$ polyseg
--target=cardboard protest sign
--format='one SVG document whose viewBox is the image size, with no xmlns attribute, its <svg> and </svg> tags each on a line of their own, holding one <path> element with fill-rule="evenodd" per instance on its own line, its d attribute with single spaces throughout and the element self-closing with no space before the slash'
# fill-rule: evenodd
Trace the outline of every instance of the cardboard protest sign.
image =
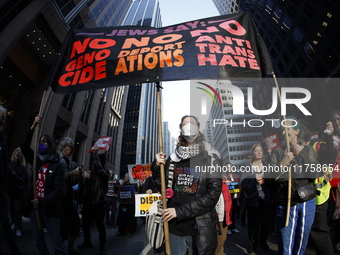
<svg viewBox="0 0 340 255">
<path fill-rule="evenodd" d="M 136 194 L 135 197 L 135 216 L 138 217 L 145 217 L 147 212 L 151 205 L 154 201 L 161 200 L 161 195 L 157 193 L 152 193 L 151 195 L 147 194 Z"/>
<path fill-rule="evenodd" d="M 151 164 L 147 164 L 143 165 L 138 164 L 134 165 L 135 164 L 129 164 L 128 167 L 128 171 L 130 178 L 130 182 L 132 183 L 136 183 L 140 182 L 143 183 L 146 179 L 148 177 L 152 174 L 151 168 Z"/>
<path fill-rule="evenodd" d="M 280 145 L 279 135 L 276 133 L 272 135 L 270 135 L 262 139 L 261 140 L 262 145 L 266 150 L 270 150 L 272 151 L 281 146 Z"/>
<path fill-rule="evenodd" d="M 136 194 L 135 186 L 131 185 L 127 186 L 119 186 L 117 190 L 118 200 L 120 204 L 134 204 L 135 202 L 135 192 Z"/>
<path fill-rule="evenodd" d="M 108 151 L 111 143 L 112 141 L 112 137 L 102 137 L 100 138 L 99 138 L 91 148 L 88 153 L 90 153 L 94 150 L 103 150 Z"/>
</svg>

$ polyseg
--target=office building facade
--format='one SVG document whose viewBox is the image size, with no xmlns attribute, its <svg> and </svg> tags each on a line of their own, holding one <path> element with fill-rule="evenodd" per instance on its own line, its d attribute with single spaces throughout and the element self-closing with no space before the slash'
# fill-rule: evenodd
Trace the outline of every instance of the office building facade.
<svg viewBox="0 0 340 255">
<path fill-rule="evenodd" d="M 272 60 L 273 66 L 277 77 L 323 78 L 321 85 L 316 83 L 304 82 L 292 85 L 306 88 L 311 92 L 312 98 L 305 106 L 313 112 L 312 117 L 306 117 L 298 111 L 292 113 L 298 117 L 306 119 L 311 125 L 310 129 L 322 131 L 325 127 L 325 124 L 330 120 L 329 116 L 332 109 L 339 109 L 338 100 L 338 96 L 340 93 L 340 87 L 329 81 L 334 78 L 339 78 L 340 74 L 340 66 L 339 62 L 340 56 L 340 46 L 339 41 L 340 31 L 338 27 L 340 20 L 340 5 L 339 1 L 333 0 L 327 1 L 307 0 L 297 1 L 265 0 L 259 0 L 255 1 L 249 0 L 229 1 L 217 0 L 213 0 L 220 14 L 228 14 L 243 11 L 247 11 L 252 17 L 267 47 Z M 267 92 L 262 91 L 262 94 Z"/>
<path fill-rule="evenodd" d="M 0 39 L 1 43 L 0 48 L 0 104 L 8 108 L 8 118 L 4 131 L 9 139 L 9 152 L 19 145 L 22 138 L 33 121 L 35 115 L 41 111 L 43 118 L 41 125 L 40 134 L 53 135 L 57 140 L 67 135 L 75 140 L 75 152 L 71 159 L 79 164 L 84 163 L 85 167 L 90 167 L 90 158 L 88 152 L 94 142 L 101 136 L 112 136 L 114 140 L 107 157 L 108 167 L 118 170 L 119 166 L 122 130 L 121 125 L 124 115 L 124 107 L 127 96 L 127 87 L 107 88 L 64 95 L 52 93 L 51 88 L 44 93 L 49 72 L 56 58 L 65 37 L 70 29 L 77 28 L 120 25 L 133 0 L 116 1 L 112 0 L 84 0 L 74 1 L 48 0 L 14 1 L 8 0 L 0 3 L 1 16 Z"/>
<path fill-rule="evenodd" d="M 238 169 L 243 165 L 249 162 L 251 147 L 255 144 L 261 142 L 262 134 L 262 130 L 253 120 L 257 120 L 258 116 L 252 114 L 247 106 L 244 109 L 244 115 L 237 115 L 233 113 L 233 108 L 234 100 L 232 91 L 226 89 L 224 85 L 231 84 L 241 89 L 246 99 L 247 95 L 247 89 L 250 85 L 245 82 L 237 82 L 235 81 L 231 82 L 226 80 L 224 81 L 219 81 L 216 85 L 216 89 L 222 100 L 222 105 L 217 104 L 213 104 L 209 116 L 204 134 L 207 140 L 221 155 L 224 164 L 230 162 Z M 250 120 L 251 125 L 248 124 Z"/>
</svg>

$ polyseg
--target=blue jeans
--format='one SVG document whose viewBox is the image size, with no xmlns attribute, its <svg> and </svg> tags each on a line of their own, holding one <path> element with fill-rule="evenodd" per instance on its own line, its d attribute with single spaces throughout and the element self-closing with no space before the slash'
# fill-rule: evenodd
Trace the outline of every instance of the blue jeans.
<svg viewBox="0 0 340 255">
<path fill-rule="evenodd" d="M 188 250 L 188 248 L 189 246 L 192 251 L 193 242 L 192 237 L 191 235 L 187 236 L 181 236 L 170 233 L 170 246 L 171 254 L 182 255 L 186 255 Z"/>
<path fill-rule="evenodd" d="M 33 235 L 35 239 L 38 250 L 41 255 L 48 255 L 50 254 L 46 245 L 44 234 L 42 227 L 44 225 L 51 240 L 55 250 L 55 254 L 64 254 L 68 255 L 68 252 L 62 240 L 60 233 L 60 221 L 59 217 L 53 217 L 47 216 L 44 209 L 39 209 L 39 213 L 40 219 L 41 229 L 38 228 L 36 210 L 33 208 L 30 214 L 30 219 Z"/>
<path fill-rule="evenodd" d="M 292 207 L 290 209 L 289 223 L 287 227 L 285 227 L 286 212 L 286 208 L 280 205 L 277 209 L 277 216 L 278 238 L 278 250 L 279 254 L 290 255 L 303 255 L 306 249 L 308 239 L 314 219 L 316 207 L 314 199 L 308 201 Z"/>
</svg>

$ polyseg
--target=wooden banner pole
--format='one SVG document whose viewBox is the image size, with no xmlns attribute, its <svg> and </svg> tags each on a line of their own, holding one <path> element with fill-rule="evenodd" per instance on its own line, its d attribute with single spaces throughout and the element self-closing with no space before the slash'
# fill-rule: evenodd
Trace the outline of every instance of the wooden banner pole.
<svg viewBox="0 0 340 255">
<path fill-rule="evenodd" d="M 39 133 L 40 129 L 39 127 L 40 125 L 38 124 L 35 129 L 34 149 L 33 170 L 33 191 L 34 199 L 37 199 L 36 187 L 37 175 L 37 150 L 39 141 Z M 42 112 L 42 110 L 46 94 L 46 90 L 44 90 L 42 98 L 38 115 L 41 116 Z M 39 211 L 37 207 L 36 209 L 36 213 L 38 229 L 41 229 L 42 227 L 41 225 Z"/>
<path fill-rule="evenodd" d="M 161 100 L 161 96 L 160 89 L 162 88 L 159 83 L 158 81 L 157 84 L 157 101 L 158 121 L 158 136 L 159 148 L 159 152 L 163 152 L 164 148 L 163 147 L 163 133 L 162 129 Z M 166 192 L 166 188 L 165 173 L 164 164 L 160 164 L 161 185 L 161 192 L 162 198 L 163 210 L 168 208 L 167 207 Z M 165 221 L 163 226 L 164 226 L 165 249 L 167 255 L 171 255 L 170 246 L 169 226 L 167 221 Z"/>
<path fill-rule="evenodd" d="M 287 206 L 286 217 L 285 226 L 288 226 L 289 222 L 290 211 L 291 203 L 291 188 L 292 184 L 291 179 L 291 168 L 289 165 L 288 172 L 288 191 L 287 202 Z M 276 76 L 274 72 L 272 74 L 273 76 L 280 102 L 280 104 L 282 100 L 280 90 Z M 288 130 L 286 125 L 285 128 L 285 133 L 287 149 L 287 152 L 290 152 L 290 146 L 288 138 Z M 283 116 L 283 120 L 286 120 L 286 116 L 284 114 Z"/>
</svg>

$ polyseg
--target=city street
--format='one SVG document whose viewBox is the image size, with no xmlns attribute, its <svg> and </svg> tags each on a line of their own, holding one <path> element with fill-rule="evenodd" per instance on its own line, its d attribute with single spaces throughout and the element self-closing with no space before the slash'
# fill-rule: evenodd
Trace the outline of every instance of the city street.
<svg viewBox="0 0 340 255">
<path fill-rule="evenodd" d="M 247 227 L 245 226 L 241 226 L 241 224 L 240 219 L 237 219 L 237 229 L 241 231 L 241 233 L 240 234 L 236 234 L 228 235 L 224 246 L 224 250 L 225 254 L 230 255 L 239 255 L 248 254 L 247 251 L 248 247 L 247 232 Z M 277 252 L 278 248 L 277 243 L 277 237 L 275 237 L 269 236 L 268 243 L 269 248 L 270 246 L 270 251 L 265 251 L 259 248 L 256 254 L 261 255 L 271 255 L 278 254 Z M 305 255 L 316 255 L 312 247 L 308 247 L 306 252 Z"/>
<path fill-rule="evenodd" d="M 110 229 L 106 228 L 107 239 L 106 250 L 108 255 L 137 255 L 141 253 L 143 249 L 147 246 L 147 239 L 144 230 L 144 224 L 142 224 L 142 220 L 138 218 L 137 223 L 137 232 L 130 237 L 126 236 L 116 236 L 118 230 L 115 228 Z M 28 255 L 39 254 L 37 249 L 35 245 L 34 239 L 31 232 L 29 219 L 24 218 L 22 233 L 22 237 L 16 237 L 17 243 L 22 255 Z M 80 233 L 80 237 L 76 240 L 75 245 L 75 249 L 79 254 L 84 255 L 88 255 L 99 254 L 99 247 L 98 232 L 95 226 L 94 228 L 91 229 L 91 240 L 93 245 L 93 249 L 89 249 L 81 250 L 76 247 L 83 242 L 83 235 L 84 234 Z M 4 255 L 9 254 L 9 250 L 7 245 L 4 240 L 3 233 L 1 230 L 0 237 L 2 250 Z M 47 233 L 45 233 L 46 240 L 50 253 L 54 255 L 54 250 Z"/>
<path fill-rule="evenodd" d="M 137 221 L 137 230 L 135 234 L 130 237 L 126 236 L 116 236 L 117 232 L 117 228 L 107 229 L 107 241 L 106 250 L 108 255 L 153 255 L 153 250 L 148 248 L 148 244 L 144 230 L 144 225 L 140 217 Z M 228 236 L 224 246 L 226 255 L 240 255 L 247 254 L 248 243 L 247 238 L 247 226 L 241 226 L 240 220 L 237 218 L 237 228 L 242 232 L 239 234 L 233 234 Z M 24 218 L 24 223 L 22 231 L 22 237 L 16 237 L 19 248 L 23 255 L 27 255 L 38 254 L 38 251 L 35 245 L 30 228 L 29 220 Z M 82 232 L 75 243 L 76 251 L 83 255 L 88 255 L 97 254 L 99 250 L 98 232 L 95 226 L 91 229 L 93 249 L 80 250 L 76 247 L 83 242 L 83 237 Z M 270 236 L 268 244 L 271 250 L 267 251 L 259 249 L 258 250 L 257 254 L 262 255 L 266 254 L 271 255 L 277 254 L 277 238 Z M 2 230 L 0 236 L 2 249 L 5 255 L 10 253 L 4 240 Z M 46 232 L 46 242 L 52 255 L 54 250 Z M 312 247 L 308 247 L 305 255 L 314 255 L 316 254 Z"/>
</svg>

